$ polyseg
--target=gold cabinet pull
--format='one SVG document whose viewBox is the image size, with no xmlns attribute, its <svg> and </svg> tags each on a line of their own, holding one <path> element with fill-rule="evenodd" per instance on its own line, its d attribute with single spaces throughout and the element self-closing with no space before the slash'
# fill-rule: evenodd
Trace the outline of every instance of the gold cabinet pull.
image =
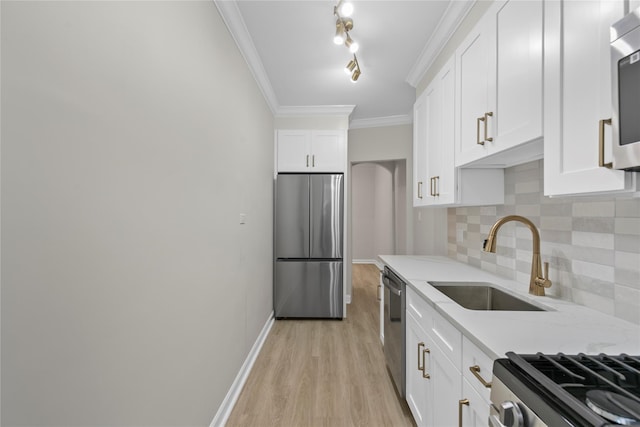
<svg viewBox="0 0 640 427">
<path fill-rule="evenodd" d="M 315 155 L 312 155 L 312 167 L 315 167 Z"/>
<path fill-rule="evenodd" d="M 429 195 L 432 196 L 434 196 L 434 191 L 433 187 L 434 183 L 433 177 L 431 177 L 430 180 L 430 191 Z"/>
<path fill-rule="evenodd" d="M 604 159 L 605 155 L 605 151 L 604 144 L 605 137 L 604 133 L 605 125 L 611 125 L 612 123 L 611 118 L 607 119 L 599 120 L 599 167 L 612 168 L 612 162 L 605 163 Z"/>
<path fill-rule="evenodd" d="M 484 116 L 484 141 L 488 142 L 492 142 L 493 140 L 493 138 L 487 136 L 488 121 L 488 117 L 493 117 L 493 112 L 486 112 Z"/>
<path fill-rule="evenodd" d="M 381 289 L 382 285 L 379 284 L 377 288 L 378 288 L 377 295 L 377 300 L 380 301 L 381 301 Z"/>
<path fill-rule="evenodd" d="M 417 344 L 418 349 L 418 353 L 417 357 L 418 361 L 418 370 L 420 370 L 424 372 L 424 359 L 422 359 L 422 367 L 420 363 L 422 353 L 421 348 L 423 348 L 425 346 L 424 342 L 421 342 Z"/>
<path fill-rule="evenodd" d="M 437 197 L 440 195 L 439 192 L 439 176 L 436 176 L 432 179 L 434 179 L 434 196 Z"/>
<path fill-rule="evenodd" d="M 418 188 L 417 197 L 420 199 L 422 199 L 422 186 L 423 182 L 419 181 L 421 182 L 418 182 Z"/>
<path fill-rule="evenodd" d="M 309 167 L 309 155 L 306 155 L 306 167 Z"/>
<path fill-rule="evenodd" d="M 480 369 L 479 365 L 475 365 L 470 367 L 469 368 L 469 369 L 482 385 L 487 388 L 491 388 L 491 383 L 486 381 L 480 374 Z"/>
<path fill-rule="evenodd" d="M 428 379 L 430 378 L 430 373 L 429 375 L 426 371 L 425 373 L 426 363 L 426 354 L 430 353 L 430 349 L 426 348 L 425 348 L 422 353 L 422 365 L 423 378 Z"/>
<path fill-rule="evenodd" d="M 459 421 L 458 423 L 459 427 L 462 427 L 463 425 L 462 416 L 463 416 L 462 412 L 463 410 L 463 406 L 466 405 L 468 406 L 470 402 L 469 401 L 467 398 L 459 400 L 458 405 L 458 415 Z"/>
<path fill-rule="evenodd" d="M 481 140 L 480 137 L 480 121 L 485 122 L 486 118 L 487 117 L 481 117 L 477 118 L 477 144 L 480 145 L 484 145 L 484 140 Z M 486 136 L 486 124 L 485 126 L 485 138 Z"/>
</svg>

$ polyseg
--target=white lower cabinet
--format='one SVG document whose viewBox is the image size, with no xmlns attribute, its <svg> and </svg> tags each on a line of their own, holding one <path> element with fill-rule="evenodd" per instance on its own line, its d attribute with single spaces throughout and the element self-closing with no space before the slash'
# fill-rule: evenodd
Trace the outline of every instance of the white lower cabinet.
<svg viewBox="0 0 640 427">
<path fill-rule="evenodd" d="M 468 426 L 488 426 L 489 410 L 489 390 L 486 386 L 491 379 L 493 360 L 469 340 L 412 289 L 407 287 L 406 320 L 406 400 L 417 425 L 438 427 L 459 425 Z"/>
<path fill-rule="evenodd" d="M 431 359 L 426 351 L 430 351 L 431 344 L 420 324 L 416 321 L 412 315 L 408 315 L 406 326 L 406 400 L 409 407 L 418 426 L 424 426 L 433 425 L 431 407 L 427 406 L 430 401 L 429 399 L 432 394 L 430 377 L 431 365 L 430 366 Z"/>
<path fill-rule="evenodd" d="M 490 402 L 481 397 L 475 389 L 470 384 L 465 377 L 462 386 L 462 393 L 465 397 L 459 402 L 460 410 L 461 425 L 471 427 L 486 427 L 488 424 L 490 409 Z"/>
<path fill-rule="evenodd" d="M 433 426 L 451 426 L 456 424 L 452 420 L 458 420 L 458 408 L 459 402 L 462 398 L 461 381 L 461 375 L 459 369 L 444 354 L 436 344 L 431 350 L 432 359 L 431 362 L 431 371 L 433 391 L 431 398 L 433 410 Z"/>
</svg>

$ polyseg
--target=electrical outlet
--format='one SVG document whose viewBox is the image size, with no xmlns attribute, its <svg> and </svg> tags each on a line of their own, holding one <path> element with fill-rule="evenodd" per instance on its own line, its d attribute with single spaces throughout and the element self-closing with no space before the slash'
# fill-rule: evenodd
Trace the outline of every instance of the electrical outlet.
<svg viewBox="0 0 640 427">
<path fill-rule="evenodd" d="M 240 213 L 240 224 L 245 224 L 246 222 L 246 214 L 242 213 Z"/>
</svg>

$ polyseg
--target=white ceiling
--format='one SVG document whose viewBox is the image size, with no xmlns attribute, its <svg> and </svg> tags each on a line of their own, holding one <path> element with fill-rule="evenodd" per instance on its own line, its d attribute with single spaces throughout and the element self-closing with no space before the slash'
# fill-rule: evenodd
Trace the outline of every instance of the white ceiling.
<svg viewBox="0 0 640 427">
<path fill-rule="evenodd" d="M 356 105 L 351 117 L 351 123 L 385 121 L 410 122 L 412 107 L 415 100 L 415 85 L 474 1 L 448 0 L 355 0 L 353 16 L 354 26 L 349 35 L 361 45 L 357 54 L 363 75 L 354 84 L 343 69 L 352 56 L 346 47 L 335 45 L 332 40 L 335 32 L 334 1 L 326 0 L 217 0 L 216 4 L 254 73 L 275 113 L 283 107 Z"/>
</svg>

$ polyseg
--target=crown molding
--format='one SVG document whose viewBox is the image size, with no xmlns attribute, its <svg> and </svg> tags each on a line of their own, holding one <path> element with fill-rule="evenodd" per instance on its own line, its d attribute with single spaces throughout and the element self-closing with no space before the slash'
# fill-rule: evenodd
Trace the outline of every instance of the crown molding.
<svg viewBox="0 0 640 427">
<path fill-rule="evenodd" d="M 416 87 L 422 79 L 444 47 L 451 37 L 455 32 L 472 7 L 476 2 L 476 0 L 466 0 L 464 1 L 451 1 L 441 20 L 433 34 L 428 41 L 423 50 L 410 70 L 406 80 L 412 87 Z"/>
<path fill-rule="evenodd" d="M 376 118 L 360 119 L 353 120 L 350 122 L 349 129 L 357 129 L 366 128 L 381 127 L 403 125 L 412 124 L 413 120 L 412 115 L 397 115 L 393 116 L 381 117 Z"/>
<path fill-rule="evenodd" d="M 282 106 L 277 108 L 275 112 L 275 117 L 293 117 L 316 116 L 342 116 L 349 117 L 356 105 L 327 105 L 325 106 Z"/>
<path fill-rule="evenodd" d="M 271 111 L 275 114 L 279 107 L 277 98 L 269 80 L 266 72 L 248 31 L 238 7 L 236 1 L 222 0 L 213 0 L 220 14 L 254 77 Z"/>
</svg>

